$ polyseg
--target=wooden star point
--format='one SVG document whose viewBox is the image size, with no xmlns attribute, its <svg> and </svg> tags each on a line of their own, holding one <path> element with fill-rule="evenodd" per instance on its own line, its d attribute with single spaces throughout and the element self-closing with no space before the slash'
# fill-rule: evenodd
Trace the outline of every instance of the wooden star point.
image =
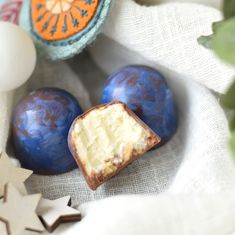
<svg viewBox="0 0 235 235">
<path fill-rule="evenodd" d="M 73 208 L 69 207 L 69 206 L 71 202 L 71 197 L 67 196 L 67 197 L 60 198 L 55 200 L 41 199 L 36 212 L 40 217 L 44 225 L 49 232 L 53 232 L 59 225 L 59 224 L 67 222 L 73 222 L 80 221 L 81 219 L 81 213 L 77 210 Z"/>
<path fill-rule="evenodd" d="M 40 194 L 31 195 L 27 196 L 22 196 L 18 190 L 11 184 L 7 184 L 4 191 L 4 199 L 2 203 L 0 203 L 0 220 L 6 224 L 7 230 L 7 235 L 22 235 L 25 230 L 28 230 L 36 232 L 43 232 L 44 228 L 39 219 L 35 211 L 40 200 L 41 196 Z"/>
<path fill-rule="evenodd" d="M 3 235 L 7 235 L 7 232 L 6 223 L 0 220 L 0 234 Z"/>
<path fill-rule="evenodd" d="M 31 170 L 28 170 L 17 167 L 13 165 L 10 159 L 5 152 L 0 155 L 0 198 L 3 197 L 4 193 L 4 188 L 7 183 L 11 183 L 12 184 L 23 194 L 27 194 L 27 191 L 24 184 L 25 180 L 33 173 Z"/>
</svg>

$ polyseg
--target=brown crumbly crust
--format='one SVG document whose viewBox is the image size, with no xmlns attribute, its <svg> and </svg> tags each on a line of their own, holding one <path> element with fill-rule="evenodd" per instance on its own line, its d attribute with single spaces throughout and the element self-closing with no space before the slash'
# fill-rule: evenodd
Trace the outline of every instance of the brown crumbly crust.
<svg viewBox="0 0 235 235">
<path fill-rule="evenodd" d="M 106 104 L 97 106 L 92 108 L 75 119 L 70 129 L 68 137 L 69 148 L 84 176 L 89 186 L 92 190 L 96 190 L 99 186 L 108 180 L 116 175 L 124 168 L 139 157 L 159 143 L 160 143 L 161 140 L 159 136 L 152 130 L 141 120 L 130 110 L 127 107 L 124 103 L 117 101 Z M 84 166 L 76 152 L 76 147 L 72 137 L 72 133 L 75 125 L 78 119 L 83 119 L 92 111 L 96 109 L 102 108 L 104 109 L 110 106 L 117 104 L 121 104 L 130 117 L 134 118 L 137 123 L 141 125 L 144 129 L 149 131 L 150 135 L 150 136 L 147 141 L 147 147 L 140 152 L 138 152 L 134 149 L 133 148 L 130 160 L 122 163 L 117 166 L 117 170 L 111 174 L 106 175 L 101 173 L 99 174 L 92 172 L 89 176 L 87 173 Z"/>
</svg>

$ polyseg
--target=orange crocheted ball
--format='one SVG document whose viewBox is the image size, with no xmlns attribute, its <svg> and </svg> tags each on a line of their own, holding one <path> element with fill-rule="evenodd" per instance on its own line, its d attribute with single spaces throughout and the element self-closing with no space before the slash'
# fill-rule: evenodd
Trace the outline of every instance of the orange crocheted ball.
<svg viewBox="0 0 235 235">
<path fill-rule="evenodd" d="M 94 16 L 96 12 L 99 0 L 32 0 L 31 5 L 31 17 L 34 28 L 38 35 L 45 40 L 49 41 L 53 41 L 62 40 L 72 36 L 78 33 L 83 30 Z"/>
</svg>

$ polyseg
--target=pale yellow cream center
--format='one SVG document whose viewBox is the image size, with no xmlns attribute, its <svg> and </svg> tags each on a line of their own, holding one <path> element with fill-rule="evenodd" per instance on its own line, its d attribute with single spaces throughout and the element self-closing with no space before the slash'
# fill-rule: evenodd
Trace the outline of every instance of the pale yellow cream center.
<svg viewBox="0 0 235 235">
<path fill-rule="evenodd" d="M 82 119 L 78 119 L 74 127 L 72 136 L 76 149 L 77 154 L 86 169 L 87 173 L 95 172 L 97 173 L 101 172 L 110 173 L 116 169 L 117 164 L 130 160 L 133 149 L 142 151 L 141 150 L 147 147 L 147 139 L 150 135 L 149 131 L 144 128 L 132 117 L 127 113 L 122 104 L 115 104 L 97 109 L 90 112 Z"/>
</svg>

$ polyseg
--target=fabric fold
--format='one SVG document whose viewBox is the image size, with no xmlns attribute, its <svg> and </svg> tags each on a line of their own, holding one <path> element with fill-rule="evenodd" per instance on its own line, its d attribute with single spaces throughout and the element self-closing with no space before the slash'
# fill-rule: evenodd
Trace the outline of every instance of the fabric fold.
<svg viewBox="0 0 235 235">
<path fill-rule="evenodd" d="M 232 82 L 235 73 L 235 69 L 223 64 L 212 52 L 197 44 L 197 38 L 202 35 L 208 35 L 212 33 L 211 23 L 221 20 L 221 12 L 211 7 L 193 3 L 171 3 L 148 7 L 139 5 L 133 0 L 119 0 L 114 2 L 110 16 L 103 30 L 105 35 L 125 47 L 136 52 L 150 60 L 176 72 L 189 77 L 203 85 L 219 93 L 224 93 Z"/>
</svg>

